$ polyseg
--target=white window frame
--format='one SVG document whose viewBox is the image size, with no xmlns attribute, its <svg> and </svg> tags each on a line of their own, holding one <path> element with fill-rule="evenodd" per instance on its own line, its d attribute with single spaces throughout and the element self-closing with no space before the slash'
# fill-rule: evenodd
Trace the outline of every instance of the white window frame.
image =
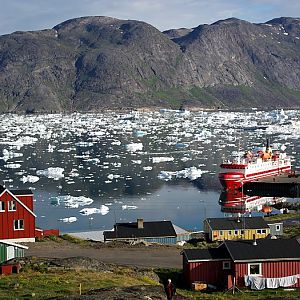
<svg viewBox="0 0 300 300">
<path fill-rule="evenodd" d="M 16 211 L 16 201 L 15 200 L 12 200 L 8 201 L 8 211 Z"/>
<path fill-rule="evenodd" d="M 251 276 L 262 276 L 262 264 L 260 263 L 248 263 L 248 275 Z M 258 265 L 259 267 L 259 274 L 250 274 L 250 269 L 251 265 Z"/>
<path fill-rule="evenodd" d="M 14 222 L 14 229 L 15 231 L 24 230 L 24 221 L 23 219 L 20 219 L 12 221 Z"/>
<path fill-rule="evenodd" d="M 232 235 L 232 230 L 229 230 L 228 233 L 228 235 Z"/>
<path fill-rule="evenodd" d="M 260 229 L 258 229 L 256 230 L 257 234 L 262 234 L 262 230 Z"/>
<path fill-rule="evenodd" d="M 262 234 L 266 234 L 267 233 L 266 229 L 262 229 Z"/>
<path fill-rule="evenodd" d="M 234 233 L 234 235 L 239 235 L 239 230 L 235 230 Z"/>
<path fill-rule="evenodd" d="M 281 229 L 281 225 L 277 224 L 274 226 L 276 226 L 275 229 L 276 231 L 280 231 Z"/>
<path fill-rule="evenodd" d="M 4 201 L 0 201 L 0 212 L 5 212 L 6 204 L 6 202 Z"/>
<path fill-rule="evenodd" d="M 223 261 L 223 270 L 227 270 L 231 269 L 231 261 Z"/>
</svg>

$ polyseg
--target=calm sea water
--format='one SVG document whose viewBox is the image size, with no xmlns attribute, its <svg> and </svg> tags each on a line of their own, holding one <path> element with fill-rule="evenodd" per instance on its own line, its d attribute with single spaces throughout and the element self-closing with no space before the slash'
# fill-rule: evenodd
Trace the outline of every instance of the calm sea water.
<svg viewBox="0 0 300 300">
<path fill-rule="evenodd" d="M 22 116 L 18 115 L 2 115 L 0 130 L 0 174 L 0 179 L 7 188 L 14 189 L 32 189 L 34 196 L 34 209 L 37 216 L 37 226 L 45 229 L 57 228 L 64 232 L 111 229 L 115 222 L 127 222 L 142 218 L 147 221 L 154 220 L 170 220 L 175 224 L 186 229 L 201 230 L 203 219 L 207 217 L 220 217 L 232 212 L 221 207 L 219 201 L 222 189 L 217 178 L 219 163 L 226 157 L 243 149 L 252 149 L 263 145 L 268 136 L 275 147 L 287 146 L 286 152 L 293 157 L 295 169 L 299 160 L 300 111 L 276 111 L 266 112 L 253 110 L 246 112 L 209 112 L 181 113 L 172 111 L 139 113 L 135 117 L 113 113 L 99 114 L 76 114 L 68 115 L 58 114 Z M 203 175 L 197 178 L 183 178 L 183 169 L 188 177 L 191 166 Z M 67 204 L 65 196 L 72 196 L 71 200 Z M 166 174 L 170 175 L 167 182 Z M 82 213 L 87 207 L 86 214 Z"/>
</svg>

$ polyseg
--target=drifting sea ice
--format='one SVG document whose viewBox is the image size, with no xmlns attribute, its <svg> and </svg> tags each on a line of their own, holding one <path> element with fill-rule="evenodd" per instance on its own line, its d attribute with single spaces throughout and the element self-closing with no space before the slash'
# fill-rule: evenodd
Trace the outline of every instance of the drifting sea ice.
<svg viewBox="0 0 300 300">
<path fill-rule="evenodd" d="M 143 149 L 143 144 L 141 143 L 130 143 L 132 144 L 127 144 L 126 147 L 127 150 L 131 152 L 140 151 Z"/>
<path fill-rule="evenodd" d="M 173 177 L 178 178 L 187 178 L 191 180 L 194 180 L 200 177 L 202 177 L 201 176 L 203 172 L 201 169 L 197 169 L 196 167 L 189 167 L 191 168 L 186 168 L 180 171 L 161 171 L 158 176 L 158 178 L 163 180 L 168 181 L 172 179 Z"/>
<path fill-rule="evenodd" d="M 11 163 L 4 165 L 5 168 L 14 169 L 20 168 L 21 166 L 21 164 L 17 163 Z"/>
<path fill-rule="evenodd" d="M 64 173 L 63 175 L 64 170 L 63 168 L 57 167 L 49 167 L 49 168 L 44 170 L 40 170 L 36 171 L 37 176 L 38 175 L 42 175 L 46 177 L 51 178 L 55 180 L 57 180 L 64 177 Z"/>
<path fill-rule="evenodd" d="M 77 221 L 77 217 L 65 217 L 67 218 L 62 218 L 58 220 L 65 223 L 72 223 Z"/>
<path fill-rule="evenodd" d="M 6 149 L 3 149 L 3 157 L 0 158 L 3 159 L 5 161 L 6 161 L 12 158 L 21 157 L 23 156 L 23 153 L 13 152 Z"/>
<path fill-rule="evenodd" d="M 131 205 L 122 205 L 122 210 L 132 210 L 137 209 L 137 206 Z"/>
<path fill-rule="evenodd" d="M 71 208 L 77 208 L 80 206 L 84 206 L 89 205 L 93 203 L 93 200 L 87 197 L 81 196 L 77 197 L 69 195 L 65 195 L 67 196 L 59 196 L 51 198 L 51 204 L 54 205 L 58 205 L 62 204 L 66 207 Z"/>
<path fill-rule="evenodd" d="M 37 182 L 40 178 L 38 176 L 28 175 L 27 176 L 23 176 L 20 180 L 21 181 L 24 183 L 29 182 L 29 183 L 33 183 Z"/>
<path fill-rule="evenodd" d="M 98 214 L 104 215 L 108 214 L 109 210 L 109 208 L 105 205 L 101 205 L 99 209 L 97 208 L 85 208 L 79 211 L 82 215 L 85 215 Z"/>
<path fill-rule="evenodd" d="M 155 163 L 165 162 L 174 161 L 174 157 L 152 157 L 152 162 Z"/>
</svg>

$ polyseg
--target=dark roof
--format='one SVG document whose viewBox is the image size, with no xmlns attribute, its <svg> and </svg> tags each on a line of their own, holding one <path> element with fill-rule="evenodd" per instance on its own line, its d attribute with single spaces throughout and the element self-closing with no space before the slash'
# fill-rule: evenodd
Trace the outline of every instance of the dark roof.
<svg viewBox="0 0 300 300">
<path fill-rule="evenodd" d="M 183 250 L 182 254 L 184 254 L 189 262 L 194 260 L 198 261 L 205 260 L 213 260 L 226 259 L 230 259 L 230 256 L 223 243 L 221 246 L 217 248 L 201 249 L 187 249 Z"/>
<path fill-rule="evenodd" d="M 171 222 L 169 221 L 154 221 L 150 222 L 144 222 L 144 227 L 138 229 L 137 222 L 127 223 L 117 223 L 115 226 L 114 231 L 104 231 L 104 235 L 105 239 L 126 238 L 130 238 L 149 237 L 153 238 L 158 237 L 176 237 L 176 233 Z"/>
<path fill-rule="evenodd" d="M 9 190 L 11 193 L 17 196 L 20 195 L 18 196 L 25 195 L 31 195 L 34 193 L 29 189 L 24 190 L 26 189 L 22 190 Z"/>
<path fill-rule="evenodd" d="M 231 256 L 234 261 L 260 260 L 265 260 L 296 259 L 300 260 L 300 245 L 296 239 L 259 239 L 256 241 L 257 245 L 253 245 L 253 241 L 223 241 L 228 250 Z"/>
<path fill-rule="evenodd" d="M 204 221 L 208 222 L 212 230 L 229 230 L 248 229 L 255 229 L 268 228 L 268 224 L 267 223 L 263 218 L 264 217 L 246 217 L 242 218 L 209 218 Z"/>
<path fill-rule="evenodd" d="M 26 189 L 22 190 L 9 190 L 12 194 L 17 196 L 18 195 L 31 195 L 34 193 L 29 189 Z M 2 193 L 6 188 L 1 185 L 0 186 L 0 193 Z"/>
</svg>

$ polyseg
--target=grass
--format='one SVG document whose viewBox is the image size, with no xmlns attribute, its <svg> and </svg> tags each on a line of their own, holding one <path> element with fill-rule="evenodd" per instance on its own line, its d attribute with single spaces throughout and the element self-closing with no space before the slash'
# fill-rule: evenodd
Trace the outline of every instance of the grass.
<svg viewBox="0 0 300 300">
<path fill-rule="evenodd" d="M 79 285 L 81 284 L 82 293 L 85 293 L 92 289 L 115 287 L 124 287 L 138 285 L 153 284 L 153 281 L 146 277 L 137 277 L 135 273 L 127 270 L 125 267 L 115 272 L 99 272 L 86 270 L 82 271 L 68 270 L 59 270 L 43 272 L 28 270 L 19 274 L 15 274 L 8 276 L 2 276 L 0 279 L 0 299 L 22 299 L 34 296 L 35 299 L 44 299 L 56 297 L 61 297 L 79 294 Z"/>
<path fill-rule="evenodd" d="M 158 283 L 144 275 L 138 275 L 134 269 L 125 267 L 116 267 L 113 272 L 107 271 L 71 270 L 62 269 L 37 271 L 29 268 L 18 274 L 0 277 L 0 299 L 26 299 L 30 298 L 39 299 L 59 298 L 63 297 L 79 295 L 79 288 L 81 284 L 82 294 L 95 289 L 118 287 L 126 287 L 138 285 L 157 285 Z M 165 269 L 161 268 L 154 271 L 159 277 L 162 284 L 170 277 L 175 284 L 177 289 L 177 293 L 190 299 L 210 299 L 214 300 L 237 299 L 241 300 L 252 299 L 283 298 L 294 299 L 300 299 L 300 288 L 293 291 L 284 291 L 283 289 L 256 291 L 252 291 L 248 289 L 243 289 L 242 292 L 236 292 L 233 296 L 230 291 L 204 292 L 193 291 L 184 287 L 183 282 L 182 273 L 180 269 Z"/>
<path fill-rule="evenodd" d="M 274 215 L 267 217 L 265 217 L 266 220 L 271 221 L 280 221 L 287 220 L 291 219 L 300 218 L 300 211 L 296 211 L 298 212 L 294 212 L 286 214 L 282 214 Z"/>
</svg>

